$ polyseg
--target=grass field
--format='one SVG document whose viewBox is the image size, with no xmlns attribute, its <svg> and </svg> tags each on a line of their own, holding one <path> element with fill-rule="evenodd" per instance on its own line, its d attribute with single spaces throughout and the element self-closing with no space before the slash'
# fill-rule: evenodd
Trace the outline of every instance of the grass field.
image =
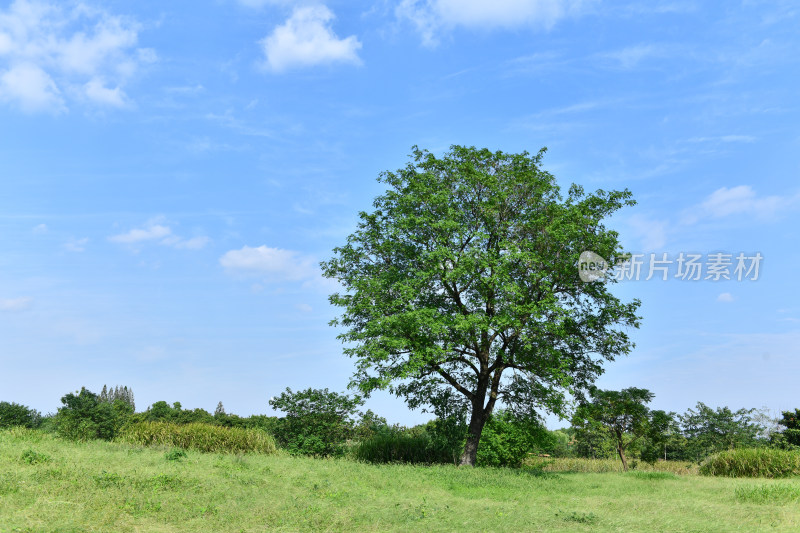
<svg viewBox="0 0 800 533">
<path fill-rule="evenodd" d="M 800 531 L 800 479 L 766 480 L 717 478 L 639 470 L 628 473 L 538 473 L 522 470 L 363 464 L 347 460 L 320 460 L 282 455 L 222 455 L 149 448 L 106 442 L 75 443 L 61 441 L 34 431 L 0 431 L 0 532 L 23 531 L 72 532 L 85 531 L 146 532 L 371 531 L 606 531 L 649 532 Z"/>
</svg>

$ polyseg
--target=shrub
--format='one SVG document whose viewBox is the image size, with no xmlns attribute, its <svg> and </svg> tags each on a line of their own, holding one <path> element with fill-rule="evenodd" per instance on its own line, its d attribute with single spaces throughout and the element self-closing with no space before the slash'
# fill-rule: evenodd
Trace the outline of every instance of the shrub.
<svg viewBox="0 0 800 533">
<path fill-rule="evenodd" d="M 272 453 L 276 451 L 274 439 L 268 433 L 255 429 L 229 428 L 202 423 L 176 424 L 161 422 L 137 422 L 125 426 L 121 431 L 117 440 L 128 443 L 149 446 L 156 445 L 196 450 L 202 452 L 229 453 L 245 453 L 249 452 L 266 453 Z"/>
<path fill-rule="evenodd" d="M 477 455 L 477 465 L 482 466 L 509 467 L 519 467 L 530 453 L 551 452 L 556 446 L 556 440 L 547 429 L 534 419 L 517 417 L 509 411 L 498 411 L 485 425 L 481 438 Z"/>
<path fill-rule="evenodd" d="M 6 428 L 18 426 L 29 428 L 37 428 L 41 423 L 41 415 L 38 411 L 29 408 L 23 405 L 2 401 L 0 404 L 0 428 Z"/>
<path fill-rule="evenodd" d="M 356 448 L 354 454 L 357 459 L 373 463 L 392 463 L 396 462 L 432 464 L 437 463 L 454 463 L 453 450 L 447 445 L 446 441 L 432 437 L 427 431 L 416 431 L 398 427 L 390 428 L 386 427 L 379 430 L 371 437 L 361 442 Z"/>
<path fill-rule="evenodd" d="M 700 474 L 707 475 L 733 477 L 755 477 L 778 478 L 800 475 L 800 452 L 765 448 L 743 448 L 721 452 L 710 457 L 700 466 Z"/>
<path fill-rule="evenodd" d="M 30 465 L 48 462 L 51 459 L 48 455 L 29 449 L 21 454 L 20 460 L 24 463 Z"/>
<path fill-rule="evenodd" d="M 295 454 L 325 456 L 340 455 L 344 454 L 346 441 L 354 435 L 356 409 L 364 402 L 360 399 L 324 390 L 310 388 L 302 391 L 293 392 L 288 388 L 280 396 L 269 401 L 272 407 L 286 413 L 285 417 L 279 420 L 275 428 L 275 436 L 281 446 L 291 453 Z"/>
<path fill-rule="evenodd" d="M 176 448 L 166 451 L 164 456 L 166 460 L 171 461 L 179 461 L 188 456 L 185 450 L 178 448 Z"/>
</svg>

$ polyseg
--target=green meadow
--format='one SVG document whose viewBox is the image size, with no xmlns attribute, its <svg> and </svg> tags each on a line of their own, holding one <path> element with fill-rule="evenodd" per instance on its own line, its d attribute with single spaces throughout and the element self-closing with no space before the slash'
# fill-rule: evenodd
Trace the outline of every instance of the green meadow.
<svg viewBox="0 0 800 533">
<path fill-rule="evenodd" d="M 678 465 L 674 472 L 635 469 L 629 472 L 575 472 L 576 465 L 562 464 L 573 471 L 547 471 L 541 467 L 524 469 L 458 468 L 453 466 L 371 465 L 347 459 L 320 459 L 290 456 L 282 452 L 267 454 L 219 454 L 100 441 L 70 442 L 37 431 L 15 429 L 0 431 L 0 532 L 81 532 L 85 531 L 136 532 L 384 531 L 600 531 L 649 532 L 800 531 L 800 480 L 794 478 L 774 480 L 704 477 Z"/>
</svg>

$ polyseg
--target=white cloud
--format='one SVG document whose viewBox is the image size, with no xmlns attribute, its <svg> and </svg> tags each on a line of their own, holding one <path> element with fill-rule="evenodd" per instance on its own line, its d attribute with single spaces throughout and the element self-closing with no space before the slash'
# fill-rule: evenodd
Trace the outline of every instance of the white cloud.
<svg viewBox="0 0 800 533">
<path fill-rule="evenodd" d="M 208 243 L 210 239 L 205 236 L 201 236 L 188 239 L 180 239 L 172 245 L 179 249 L 198 250 L 204 248 Z"/>
<path fill-rule="evenodd" d="M 109 240 L 113 242 L 125 244 L 131 244 L 158 239 L 162 239 L 171 235 L 171 229 L 166 226 L 155 224 L 145 228 L 136 228 L 125 233 L 109 237 Z"/>
<path fill-rule="evenodd" d="M 267 67 L 274 72 L 281 72 L 294 67 L 303 67 L 338 62 L 361 64 L 357 52 L 362 46 L 355 35 L 340 40 L 332 30 L 330 24 L 335 17 L 329 9 L 323 5 L 296 7 L 291 16 L 283 25 L 279 26 L 268 36 L 260 42 L 264 49 Z"/>
<path fill-rule="evenodd" d="M 694 137 L 687 140 L 687 142 L 696 143 L 709 143 L 707 142 L 716 143 L 733 143 L 738 142 L 751 143 L 758 139 L 756 137 L 748 135 L 722 135 L 724 136 L 712 137 Z"/>
<path fill-rule="evenodd" d="M 72 238 L 65 243 L 64 243 L 63 247 L 66 251 L 79 253 L 84 252 L 90 239 L 86 238 L 76 239 Z"/>
<path fill-rule="evenodd" d="M 296 251 L 268 247 L 263 245 L 258 247 L 245 246 L 238 250 L 231 250 L 225 253 L 219 260 L 221 265 L 228 271 L 261 276 L 270 281 L 300 281 L 315 277 L 320 272 L 312 258 L 303 255 Z"/>
<path fill-rule="evenodd" d="M 112 89 L 107 88 L 100 79 L 93 79 L 85 84 L 84 88 L 86 96 L 91 100 L 96 102 L 115 107 L 122 107 L 126 105 L 126 98 L 120 87 Z"/>
<path fill-rule="evenodd" d="M 0 75 L 0 101 L 16 103 L 25 112 L 51 111 L 59 113 L 66 110 L 63 99 L 58 88 L 52 78 L 43 70 L 34 64 L 25 63 L 11 67 Z"/>
<path fill-rule="evenodd" d="M 622 69 L 630 69 L 635 67 L 644 59 L 657 53 L 656 47 L 652 45 L 636 45 L 602 55 L 605 57 L 617 61 Z"/>
<path fill-rule="evenodd" d="M 131 229 L 127 232 L 108 237 L 109 241 L 121 244 L 135 245 L 150 242 L 156 242 L 161 245 L 170 246 L 177 249 L 196 250 L 202 249 L 211 240 L 205 236 L 199 236 L 187 239 L 174 234 L 171 228 L 164 223 L 164 217 L 157 217 L 150 220 L 144 227 Z"/>
<path fill-rule="evenodd" d="M 276 5 L 287 4 L 292 2 L 292 0 L 237 0 L 239 4 L 249 8 L 261 8 L 267 5 Z"/>
<path fill-rule="evenodd" d="M 43 223 L 38 225 L 33 228 L 33 233 L 38 234 L 42 234 L 47 233 L 49 229 L 47 225 Z"/>
<path fill-rule="evenodd" d="M 105 106 L 122 107 L 127 101 L 123 86 L 137 71 L 141 65 L 155 61 L 155 53 L 152 49 L 136 48 L 140 26 L 130 18 L 113 15 L 101 9 L 93 8 L 79 2 L 48 2 L 33 0 L 15 0 L 9 7 L 0 10 L 0 101 L 12 103 L 27 112 L 47 111 L 57 113 L 67 110 L 67 97 Z"/>
<path fill-rule="evenodd" d="M 304 303 L 300 303 L 295 305 L 295 308 L 303 312 L 308 313 L 313 311 L 313 308 L 309 305 Z"/>
<path fill-rule="evenodd" d="M 480 0 L 402 0 L 395 10 L 396 18 L 409 20 L 419 31 L 426 46 L 436 46 L 439 32 L 459 26 L 478 29 L 511 28 L 526 26 L 536 26 L 546 28 L 552 27 L 559 19 L 579 12 L 584 4 L 588 3 L 581 0 L 496 0 L 492 1 Z"/>
<path fill-rule="evenodd" d="M 729 303 L 734 301 L 734 298 L 731 293 L 725 292 L 723 293 L 722 293 L 717 297 L 717 301 L 720 302 Z"/>
<path fill-rule="evenodd" d="M 25 310 L 31 307 L 33 301 L 31 298 L 21 297 L 20 298 L 8 299 L 0 299 L 0 311 L 7 311 L 12 312 Z"/>
<path fill-rule="evenodd" d="M 761 218 L 770 218 L 781 210 L 790 206 L 798 201 L 798 194 L 793 197 L 767 196 L 758 197 L 752 187 L 745 185 L 730 187 L 721 187 L 708 196 L 705 200 L 693 209 L 686 217 L 686 223 L 695 222 L 703 217 L 720 218 L 732 215 L 749 215 Z"/>
</svg>

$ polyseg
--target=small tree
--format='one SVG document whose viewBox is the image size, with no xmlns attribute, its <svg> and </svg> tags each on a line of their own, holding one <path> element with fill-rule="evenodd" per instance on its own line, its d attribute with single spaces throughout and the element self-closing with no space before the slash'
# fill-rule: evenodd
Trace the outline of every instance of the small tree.
<svg viewBox="0 0 800 533">
<path fill-rule="evenodd" d="M 302 391 L 293 392 L 288 388 L 280 396 L 269 400 L 270 406 L 277 410 L 284 412 L 285 416 L 278 425 L 275 437 L 282 446 L 292 453 L 324 456 L 339 455 L 343 452 L 345 441 L 353 436 L 357 408 L 363 404 L 363 399 L 324 390 L 310 388 Z"/>
<path fill-rule="evenodd" d="M 604 428 L 612 440 L 623 466 L 623 470 L 628 471 L 628 466 L 625 452 L 633 444 L 646 435 L 649 428 L 649 419 L 650 411 L 646 405 L 653 399 L 654 395 L 649 390 L 630 387 L 621 391 L 605 390 L 594 388 L 590 390 L 591 401 L 582 403 L 577 409 L 573 419 L 573 425 L 579 428 L 589 425 Z"/>
<path fill-rule="evenodd" d="M 226 414 L 222 401 L 219 401 L 214 413 L 214 417 L 217 418 L 221 418 L 225 416 Z"/>
</svg>

